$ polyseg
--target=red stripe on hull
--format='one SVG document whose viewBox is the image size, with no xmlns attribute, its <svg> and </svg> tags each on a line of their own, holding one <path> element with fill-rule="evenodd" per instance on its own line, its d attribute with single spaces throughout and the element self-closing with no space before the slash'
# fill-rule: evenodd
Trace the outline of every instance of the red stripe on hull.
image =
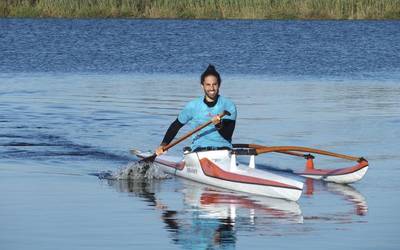
<svg viewBox="0 0 400 250">
<path fill-rule="evenodd" d="M 295 186 L 288 185 L 280 182 L 269 180 L 248 176 L 232 173 L 225 171 L 220 168 L 208 159 L 203 157 L 200 162 L 202 169 L 205 175 L 216 178 L 228 181 L 235 182 L 260 185 L 277 187 L 284 188 L 302 190 L 302 189 Z"/>
<path fill-rule="evenodd" d="M 162 164 L 169 167 L 179 170 L 183 170 L 185 166 L 185 163 L 183 161 L 176 163 L 177 162 L 172 162 L 164 160 L 156 159 L 155 161 L 158 163 Z"/>
</svg>

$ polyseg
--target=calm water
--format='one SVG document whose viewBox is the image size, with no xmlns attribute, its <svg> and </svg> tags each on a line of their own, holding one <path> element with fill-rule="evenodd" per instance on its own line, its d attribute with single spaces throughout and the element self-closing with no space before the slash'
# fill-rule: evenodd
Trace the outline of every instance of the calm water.
<svg viewBox="0 0 400 250">
<path fill-rule="evenodd" d="M 398 249 L 400 217 L 396 210 L 400 203 L 399 165 L 400 111 L 400 22 L 241 21 L 89 20 L 33 20 L 1 19 L 0 27 L 0 249 L 11 249 L 223 249 L 299 248 L 350 249 Z M 366 157 L 372 166 L 363 180 L 350 186 L 309 182 L 299 202 L 294 203 L 221 190 L 175 178 L 160 180 L 128 182 L 100 180 L 90 174 L 105 171 L 115 171 L 137 160 L 128 153 L 131 148 L 154 149 L 184 104 L 201 93 L 198 81 L 199 75 L 209 62 L 216 64 L 223 77 L 221 93 L 235 101 L 239 111 L 234 141 L 272 145 L 302 145 Z M 289 157 L 272 155 L 259 157 L 260 168 L 301 169 L 305 162 Z M 318 166 L 346 166 L 350 163 L 323 158 L 317 161 Z M 174 154 L 181 154 L 182 145 L 170 150 Z"/>
</svg>

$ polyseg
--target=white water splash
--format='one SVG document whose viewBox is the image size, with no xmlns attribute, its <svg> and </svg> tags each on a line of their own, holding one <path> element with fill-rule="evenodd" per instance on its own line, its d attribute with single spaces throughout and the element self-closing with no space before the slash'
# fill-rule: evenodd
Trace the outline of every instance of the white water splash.
<svg viewBox="0 0 400 250">
<path fill-rule="evenodd" d="M 142 163 L 134 162 L 130 162 L 125 166 L 118 170 L 112 173 L 108 179 L 119 180 L 128 180 L 151 179 L 165 179 L 170 178 L 170 176 L 162 171 L 160 167 L 156 164 Z"/>
</svg>

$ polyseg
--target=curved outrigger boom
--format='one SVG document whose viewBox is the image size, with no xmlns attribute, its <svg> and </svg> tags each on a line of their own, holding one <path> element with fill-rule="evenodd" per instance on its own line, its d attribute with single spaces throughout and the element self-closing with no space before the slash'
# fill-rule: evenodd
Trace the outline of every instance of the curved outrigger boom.
<svg viewBox="0 0 400 250">
<path fill-rule="evenodd" d="M 312 148 L 296 146 L 266 146 L 255 144 L 233 144 L 233 153 L 247 151 L 247 154 L 256 155 L 267 153 L 280 153 L 306 158 L 306 165 L 305 170 L 299 172 L 295 171 L 294 173 L 308 178 L 324 180 L 325 181 L 346 184 L 355 182 L 363 178 L 368 169 L 368 161 L 362 157 L 357 157 L 341 154 L 339 154 L 328 151 Z M 315 157 L 311 153 L 339 158 L 357 162 L 356 165 L 350 167 L 335 169 L 315 169 L 313 160 Z"/>
</svg>

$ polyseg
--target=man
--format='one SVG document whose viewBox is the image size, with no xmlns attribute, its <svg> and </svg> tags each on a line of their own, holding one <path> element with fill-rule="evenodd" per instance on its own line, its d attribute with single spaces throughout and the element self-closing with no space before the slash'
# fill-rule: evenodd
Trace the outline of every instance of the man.
<svg viewBox="0 0 400 250">
<path fill-rule="evenodd" d="M 219 95 L 219 89 L 221 85 L 221 79 L 219 74 L 213 65 L 209 65 L 205 71 L 201 74 L 201 86 L 204 92 L 204 95 L 188 103 L 179 114 L 177 119 L 171 124 L 167 131 L 161 144 L 155 151 L 158 156 L 165 153 L 163 146 L 167 145 L 174 139 L 180 128 L 189 122 L 191 123 L 193 127 L 197 127 L 212 119 L 213 123 L 200 131 L 194 135 L 191 147 L 192 152 L 207 150 L 229 149 L 233 148 L 231 142 L 234 129 L 237 112 L 234 103 L 225 97 Z M 222 119 L 218 116 L 226 110 L 231 114 L 224 116 Z"/>
</svg>

